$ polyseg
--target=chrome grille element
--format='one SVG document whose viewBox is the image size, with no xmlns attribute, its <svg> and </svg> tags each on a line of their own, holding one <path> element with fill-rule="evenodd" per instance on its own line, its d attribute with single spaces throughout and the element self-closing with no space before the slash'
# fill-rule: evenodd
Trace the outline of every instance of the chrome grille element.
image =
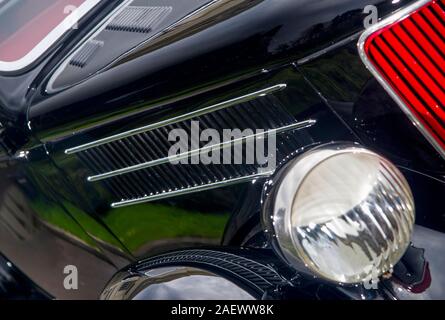
<svg viewBox="0 0 445 320">
<path fill-rule="evenodd" d="M 110 191 L 116 200 L 111 206 L 116 208 L 190 193 L 222 187 L 227 185 L 249 181 L 272 174 L 274 169 L 269 169 L 257 162 L 252 163 L 245 160 L 250 145 L 246 141 L 262 138 L 266 139 L 272 133 L 287 140 L 277 147 L 276 160 L 280 161 L 297 149 L 301 144 L 294 135 L 286 135 L 286 133 L 312 126 L 316 121 L 310 120 L 299 122 L 285 110 L 279 99 L 272 94 L 287 87 L 281 84 L 243 96 L 172 118 L 66 150 L 66 154 L 76 154 L 89 170 L 91 174 L 87 179 L 91 182 L 101 181 Z M 199 142 L 195 148 L 180 154 L 168 155 L 173 142 L 168 140 L 170 130 L 179 129 L 190 133 L 192 123 L 199 123 L 202 130 L 213 129 L 222 134 L 224 129 L 255 130 L 264 130 L 262 134 L 256 133 L 208 146 L 203 142 Z M 190 160 L 180 165 L 174 165 L 172 161 L 189 160 L 205 151 L 223 150 L 236 145 L 243 149 L 243 158 L 241 162 L 232 161 L 228 164 L 192 164 Z"/>
</svg>

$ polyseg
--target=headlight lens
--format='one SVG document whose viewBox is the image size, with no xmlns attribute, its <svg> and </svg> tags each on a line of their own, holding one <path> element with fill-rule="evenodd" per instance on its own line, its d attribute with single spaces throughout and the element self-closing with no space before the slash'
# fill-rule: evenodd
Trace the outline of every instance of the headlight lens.
<svg viewBox="0 0 445 320">
<path fill-rule="evenodd" d="M 304 155 L 294 161 L 284 172 L 275 189 L 272 207 L 273 212 L 272 221 L 279 247 L 287 260 L 292 264 L 303 264 L 316 274 L 330 280 L 343 283 L 357 283 L 375 278 L 389 271 L 401 258 L 409 244 L 415 218 L 413 197 L 407 181 L 396 167 L 383 157 L 360 147 L 348 145 L 332 145 L 319 148 Z"/>
</svg>

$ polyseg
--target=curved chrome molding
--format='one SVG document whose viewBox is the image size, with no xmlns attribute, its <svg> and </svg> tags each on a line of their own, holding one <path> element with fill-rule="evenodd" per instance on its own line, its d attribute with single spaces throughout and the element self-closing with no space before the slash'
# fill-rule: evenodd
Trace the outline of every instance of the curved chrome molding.
<svg viewBox="0 0 445 320">
<path fill-rule="evenodd" d="M 213 145 L 172 156 L 162 158 L 152 161 L 143 163 L 98 175 L 88 177 L 87 180 L 91 182 L 98 181 L 136 171 L 160 165 L 175 161 L 179 161 L 185 159 L 198 155 L 203 152 L 214 151 L 241 144 L 247 141 L 272 134 L 279 134 L 288 131 L 306 128 L 315 124 L 317 120 L 309 120 L 296 123 L 275 129 L 268 130 L 263 133 L 256 134 Z"/>
<path fill-rule="evenodd" d="M 73 27 L 76 21 L 71 21 L 69 16 L 68 16 L 55 28 L 36 46 L 26 55 L 22 58 L 18 60 L 10 62 L 0 61 L 0 72 L 7 72 L 18 71 L 28 66 L 38 59 L 42 55 L 59 39 L 69 30 Z M 84 16 L 96 6 L 96 5 L 103 0 L 87 0 L 77 8 L 77 10 L 72 13 L 77 15 L 78 19 L 80 19 Z"/>
<path fill-rule="evenodd" d="M 388 93 L 396 102 L 414 125 L 434 147 L 443 158 L 445 158 L 445 151 L 428 131 L 425 127 L 415 116 L 408 107 L 387 82 L 368 58 L 365 52 L 365 48 L 364 48 L 367 38 L 377 31 L 385 27 L 402 20 L 415 11 L 432 1 L 433 0 L 420 0 L 396 13 L 388 18 L 383 20 L 379 23 L 371 27 L 364 32 L 360 38 L 358 44 L 358 48 L 361 59 L 368 69 Z"/>
<path fill-rule="evenodd" d="M 345 45 L 350 43 L 355 40 L 359 39 L 362 33 L 362 31 L 356 33 L 329 46 L 323 49 L 298 60 L 296 65 L 302 65 L 312 61 L 339 48 Z"/>
<path fill-rule="evenodd" d="M 127 200 L 119 202 L 113 203 L 111 205 L 112 208 L 118 208 L 133 205 L 164 199 L 177 196 L 184 195 L 206 190 L 210 190 L 228 186 L 241 183 L 247 182 L 272 175 L 275 171 L 267 171 L 269 172 L 258 173 L 258 174 L 232 179 L 204 185 L 175 191 L 162 193 L 158 194 L 135 199 Z"/>
<path fill-rule="evenodd" d="M 239 104 L 244 103 L 269 94 L 285 89 L 288 85 L 284 84 L 279 84 L 274 86 L 252 93 L 226 101 L 176 117 L 138 128 L 122 133 L 98 140 L 79 146 L 65 150 L 65 154 L 74 154 L 83 151 L 108 143 L 118 140 L 144 132 L 150 131 L 162 127 L 182 121 L 186 121 L 205 114 L 230 107 Z"/>
</svg>

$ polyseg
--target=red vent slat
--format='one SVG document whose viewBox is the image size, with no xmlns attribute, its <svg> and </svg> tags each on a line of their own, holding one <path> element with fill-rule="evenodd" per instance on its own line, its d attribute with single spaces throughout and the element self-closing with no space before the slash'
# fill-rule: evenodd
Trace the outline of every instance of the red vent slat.
<svg viewBox="0 0 445 320">
<path fill-rule="evenodd" d="M 430 72 L 432 77 L 439 83 L 445 83 L 445 72 L 443 72 L 437 62 L 431 59 L 431 56 L 426 54 L 399 25 L 394 27 L 394 33 L 398 36 L 400 40 L 408 50 L 411 50 L 411 54 L 415 57 L 417 62 L 428 72 Z"/>
<path fill-rule="evenodd" d="M 405 72 L 414 76 L 418 84 L 422 86 L 427 92 L 427 97 L 436 100 L 435 104 L 439 104 L 437 101 L 445 101 L 445 93 L 440 84 L 436 82 L 431 73 L 438 70 L 432 67 L 431 72 L 427 70 L 422 66 L 427 62 L 419 62 L 411 51 L 410 49 L 419 49 L 414 46 L 408 49 L 399 41 L 396 30 L 393 32 L 389 32 L 384 35 L 387 44 L 391 44 L 393 51 L 399 58 L 402 62 Z M 443 109 L 441 113 L 445 113 Z"/>
<path fill-rule="evenodd" d="M 443 23 L 443 21 L 440 21 L 432 8 L 428 8 L 423 11 L 425 21 L 426 20 L 427 20 L 442 38 L 443 41 L 445 34 L 445 27 Z"/>
<path fill-rule="evenodd" d="M 395 79 L 397 85 L 401 90 L 402 98 L 412 101 L 413 104 L 416 108 L 416 112 L 425 117 L 430 118 L 430 121 L 435 122 L 436 126 L 440 128 L 437 121 L 432 117 L 430 112 L 426 109 L 424 103 L 412 92 L 414 92 L 400 76 L 394 70 L 387 60 L 376 47 L 372 47 L 370 53 L 382 67 L 386 69 L 385 76 Z M 441 133 L 445 134 L 445 129 L 443 129 Z"/>
<path fill-rule="evenodd" d="M 359 47 L 362 59 L 368 67 L 391 95 L 411 118 L 415 124 L 440 153 L 445 158 L 445 0 L 421 0 L 366 31 L 360 39 Z"/>
</svg>

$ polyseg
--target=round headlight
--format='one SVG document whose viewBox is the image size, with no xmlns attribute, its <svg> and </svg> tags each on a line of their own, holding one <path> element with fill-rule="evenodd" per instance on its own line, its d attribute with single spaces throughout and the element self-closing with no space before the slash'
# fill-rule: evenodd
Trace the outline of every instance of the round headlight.
<svg viewBox="0 0 445 320">
<path fill-rule="evenodd" d="M 342 283 L 357 283 L 378 277 L 387 272 L 399 261 L 409 245 L 415 217 L 415 211 L 412 193 L 406 180 L 401 173 L 392 163 L 375 153 L 354 145 L 330 145 L 320 147 L 303 155 L 285 168 L 275 187 L 270 204 L 266 209 L 265 216 L 272 225 L 279 249 L 286 260 L 293 265 L 304 265 L 317 275 L 330 280 Z"/>
</svg>

